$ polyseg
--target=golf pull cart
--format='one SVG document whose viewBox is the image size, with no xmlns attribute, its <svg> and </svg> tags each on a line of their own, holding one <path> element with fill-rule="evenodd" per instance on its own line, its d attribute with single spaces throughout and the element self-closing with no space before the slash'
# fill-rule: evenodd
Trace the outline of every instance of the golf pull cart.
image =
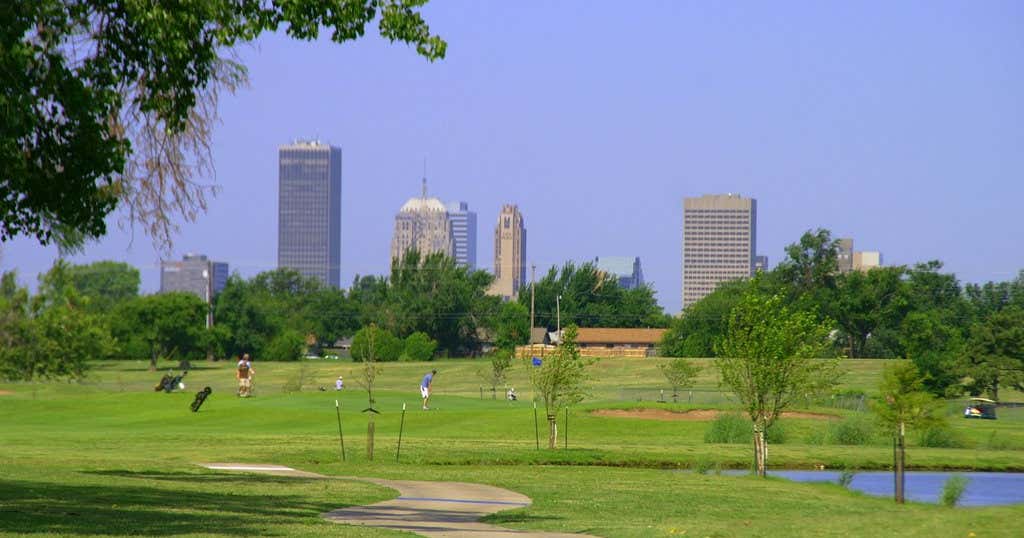
<svg viewBox="0 0 1024 538">
<path fill-rule="evenodd" d="M 993 400 L 982 398 L 970 398 L 967 403 L 964 413 L 964 418 L 969 419 L 987 419 L 994 420 L 997 418 L 996 413 L 996 408 L 998 404 Z"/>
</svg>

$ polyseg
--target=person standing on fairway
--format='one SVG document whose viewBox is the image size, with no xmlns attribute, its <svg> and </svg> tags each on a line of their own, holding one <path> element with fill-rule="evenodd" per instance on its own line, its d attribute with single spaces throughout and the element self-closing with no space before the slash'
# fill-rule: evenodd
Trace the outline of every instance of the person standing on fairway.
<svg viewBox="0 0 1024 538">
<path fill-rule="evenodd" d="M 254 370 L 252 367 L 250 356 L 246 353 L 242 357 L 237 364 L 236 375 L 239 384 L 238 395 L 241 397 L 249 397 L 251 394 L 251 385 L 254 374 Z"/>
<path fill-rule="evenodd" d="M 429 410 L 428 404 L 432 389 L 432 381 L 434 376 L 437 372 L 436 370 L 432 370 L 431 372 L 425 375 L 421 383 L 420 389 L 423 400 L 422 410 Z"/>
</svg>

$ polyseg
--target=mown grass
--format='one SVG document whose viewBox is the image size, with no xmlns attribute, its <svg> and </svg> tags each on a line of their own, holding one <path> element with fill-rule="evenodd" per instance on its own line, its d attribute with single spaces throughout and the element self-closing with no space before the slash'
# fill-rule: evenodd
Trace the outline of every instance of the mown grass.
<svg viewBox="0 0 1024 538">
<path fill-rule="evenodd" d="M 1024 507 L 946 508 L 915 504 L 902 507 L 833 486 L 715 475 L 713 468 L 747 468 L 751 455 L 747 444 L 710 444 L 703 441 L 709 422 L 667 422 L 593 416 L 590 410 L 609 407 L 729 408 L 728 398 L 712 404 L 674 404 L 618 398 L 622 385 L 656 388 L 661 381 L 653 361 L 607 360 L 595 364 L 595 397 L 569 413 L 569 449 L 537 450 L 525 367 L 513 372 L 522 400 L 513 402 L 479 397 L 478 360 L 386 364 L 379 388 L 376 462 L 365 459 L 366 397 L 357 387 L 354 363 L 306 362 L 302 393 L 283 390 L 302 370 L 303 364 L 257 364 L 257 397 L 236 399 L 230 363 L 202 363 L 188 375 L 186 393 L 153 393 L 156 376 L 141 362 L 98 363 L 86 383 L 2 384 L 0 388 L 14 393 L 0 396 L 0 533 L 20 535 L 284 535 L 401 536 L 397 533 L 345 527 L 321 521 L 320 512 L 392 497 L 394 492 L 359 482 L 279 478 L 219 473 L 195 465 L 212 461 L 274 462 L 329 475 L 472 481 L 507 487 L 533 497 L 533 506 L 493 516 L 493 521 L 515 528 L 589 532 L 601 536 L 739 536 L 968 536 L 1015 536 Z M 969 448 L 909 448 L 910 467 L 938 469 L 1024 470 L 1024 409 L 1004 409 L 998 421 L 951 420 L 951 428 Z M 887 469 L 892 449 L 881 432 L 866 445 L 807 444 L 829 421 L 786 419 L 786 443 L 770 446 L 769 462 L 773 467 Z M 433 411 L 418 410 L 418 377 L 434 366 L 440 371 Z M 859 389 L 877 382 L 880 361 L 857 361 Z M 340 462 L 334 399 L 342 403 L 347 462 Z M 215 391 L 199 414 L 187 410 L 194 391 L 209 384 Z M 400 464 L 394 461 L 402 403 L 408 403 Z M 340 372 L 350 388 L 340 392 L 316 390 L 330 385 Z M 697 389 L 714 390 L 717 383 L 704 372 Z M 840 417 L 858 416 L 844 409 L 815 408 Z M 711 469 L 709 475 L 665 469 Z"/>
</svg>

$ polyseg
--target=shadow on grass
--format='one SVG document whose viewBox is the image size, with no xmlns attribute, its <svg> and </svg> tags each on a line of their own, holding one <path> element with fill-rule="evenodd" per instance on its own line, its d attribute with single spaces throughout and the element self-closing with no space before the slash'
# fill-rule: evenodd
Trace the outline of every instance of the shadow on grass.
<svg viewBox="0 0 1024 538">
<path fill-rule="evenodd" d="M 256 474 L 230 473 L 204 473 L 200 474 L 192 473 L 153 471 L 105 470 L 99 471 L 80 471 L 84 474 L 140 479 L 168 481 L 190 483 L 211 483 L 268 484 L 291 484 L 324 480 L 322 478 L 283 476 Z"/>
<path fill-rule="evenodd" d="M 244 477 L 247 483 L 244 487 L 234 487 L 232 477 L 216 475 L 201 478 L 225 482 L 223 492 L 214 492 L 114 484 L 92 485 L 72 485 L 33 481 L 0 479 L 0 528 L 5 533 L 83 535 L 131 535 L 154 536 L 214 532 L 221 535 L 258 535 L 266 533 L 269 523 L 284 524 L 317 521 L 320 513 L 339 508 L 339 503 L 311 502 L 303 496 L 284 494 L 250 494 L 245 491 L 266 491 L 259 483 L 273 482 L 282 477 Z M 148 473 L 125 473 L 110 476 L 165 479 L 170 477 L 150 477 Z M 181 479 L 198 483 L 199 475 L 183 475 Z"/>
<path fill-rule="evenodd" d="M 481 519 L 482 522 L 498 525 L 509 523 L 524 523 L 546 521 L 560 520 L 565 519 L 560 517 L 531 515 L 523 512 L 514 512 L 500 512 L 486 516 Z"/>
</svg>

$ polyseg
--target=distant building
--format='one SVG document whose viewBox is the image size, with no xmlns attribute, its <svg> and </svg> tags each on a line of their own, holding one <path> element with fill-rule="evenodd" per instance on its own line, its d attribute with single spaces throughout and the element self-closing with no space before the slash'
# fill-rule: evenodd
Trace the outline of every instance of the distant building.
<svg viewBox="0 0 1024 538">
<path fill-rule="evenodd" d="M 499 296 L 506 301 L 515 299 L 519 291 L 526 283 L 526 231 L 523 218 L 516 205 L 512 204 L 504 204 L 500 213 L 495 230 L 494 281 L 489 291 L 490 294 Z"/>
<path fill-rule="evenodd" d="M 756 255 L 754 261 L 754 271 L 755 273 L 759 271 L 763 272 L 767 272 L 769 269 L 769 263 L 767 255 Z"/>
<path fill-rule="evenodd" d="M 751 277 L 754 267 L 754 258 L 756 251 L 756 200 L 733 194 L 709 195 L 684 199 L 682 275 L 682 305 L 684 309 L 712 292 L 722 282 Z"/>
<path fill-rule="evenodd" d="M 295 269 L 303 275 L 317 278 L 326 285 L 340 288 L 341 185 L 342 152 L 340 148 L 314 141 L 298 141 L 279 148 L 279 210 L 278 233 L 278 267 Z"/>
<path fill-rule="evenodd" d="M 847 273 L 853 270 L 854 257 L 853 244 L 853 238 L 841 238 L 837 240 L 837 259 L 838 271 L 841 273 Z"/>
<path fill-rule="evenodd" d="M 837 258 L 838 272 L 843 273 L 847 273 L 855 270 L 860 271 L 866 271 L 873 268 L 882 266 L 882 256 L 880 252 L 874 251 L 854 251 L 853 238 L 841 238 L 837 240 Z"/>
<path fill-rule="evenodd" d="M 426 178 L 423 178 L 421 197 L 409 199 L 401 208 L 395 219 L 395 224 L 391 247 L 391 258 L 393 262 L 402 260 L 409 250 L 414 249 L 424 256 L 433 253 L 439 252 L 452 258 L 454 249 L 454 241 L 451 222 L 446 207 L 439 199 L 427 197 Z"/>
<path fill-rule="evenodd" d="M 594 259 L 596 269 L 617 279 L 619 286 L 625 289 L 633 289 L 638 288 L 644 285 L 644 281 L 640 259 L 639 257 L 628 257 L 614 256 L 610 257 L 599 257 Z"/>
<path fill-rule="evenodd" d="M 228 263 L 210 261 L 205 255 L 189 254 L 184 255 L 182 261 L 161 261 L 160 293 L 185 292 L 194 294 L 204 301 L 211 302 L 214 297 L 222 291 L 226 284 L 228 276 Z"/>
<path fill-rule="evenodd" d="M 853 269 L 859 271 L 865 271 L 882 266 L 882 256 L 880 252 L 876 251 L 862 251 L 858 252 L 855 252 L 853 258 Z"/>
<path fill-rule="evenodd" d="M 464 266 L 471 270 L 475 270 L 477 257 L 476 247 L 477 241 L 477 214 L 469 209 L 467 202 L 452 202 L 447 205 L 447 210 L 452 229 L 454 258 L 457 264 Z"/>
</svg>

